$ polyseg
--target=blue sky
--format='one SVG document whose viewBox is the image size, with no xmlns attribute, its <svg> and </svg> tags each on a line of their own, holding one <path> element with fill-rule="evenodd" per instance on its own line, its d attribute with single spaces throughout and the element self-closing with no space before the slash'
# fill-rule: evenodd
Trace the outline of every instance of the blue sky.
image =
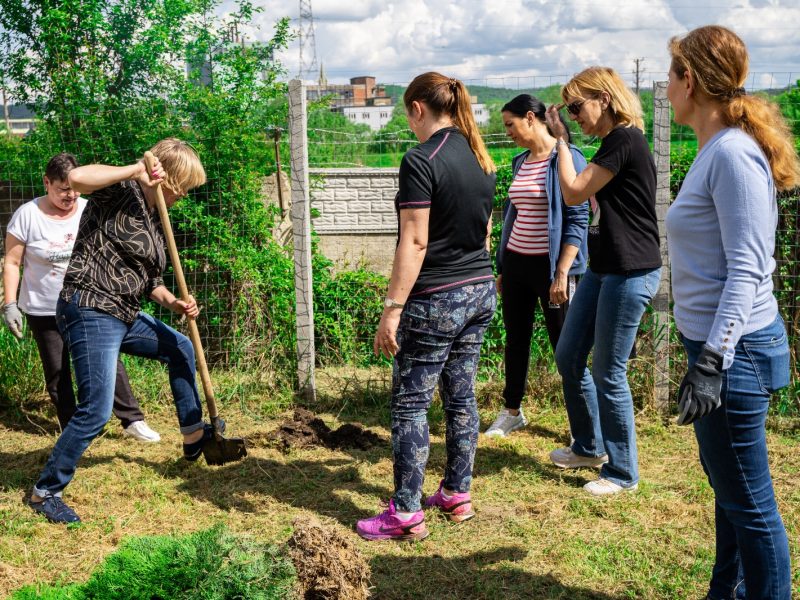
<svg viewBox="0 0 800 600">
<path fill-rule="evenodd" d="M 314 17 L 317 60 L 323 62 L 330 82 L 346 82 L 350 76 L 375 75 L 381 83 L 405 83 L 417 73 L 434 69 L 468 81 L 516 87 L 559 82 L 586 66 L 598 63 L 614 67 L 631 81 L 636 57 L 642 59 L 642 83 L 665 78 L 669 60 L 666 48 L 669 38 L 701 25 L 715 23 L 731 27 L 746 41 L 751 55 L 751 77 L 747 87 L 781 87 L 800 78 L 800 0 L 566 0 L 455 0 L 311 0 Z M 257 17 L 261 29 L 245 32 L 249 39 L 268 38 L 277 17 L 290 16 L 294 27 L 298 27 L 299 0 L 256 0 L 265 10 Z M 297 41 L 280 57 L 292 76 L 297 73 L 299 50 Z"/>
</svg>

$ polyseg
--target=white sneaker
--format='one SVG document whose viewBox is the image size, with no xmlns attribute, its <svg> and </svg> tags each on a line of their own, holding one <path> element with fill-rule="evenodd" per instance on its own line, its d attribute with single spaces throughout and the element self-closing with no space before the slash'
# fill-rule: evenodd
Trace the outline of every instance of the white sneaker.
<svg viewBox="0 0 800 600">
<path fill-rule="evenodd" d="M 559 468 L 566 469 L 588 467 L 598 468 L 608 462 L 608 455 L 604 455 L 597 457 L 587 457 L 578 455 L 572 451 L 571 447 L 565 447 L 552 451 L 549 456 L 552 463 Z"/>
<path fill-rule="evenodd" d="M 638 487 L 638 482 L 628 487 L 623 487 L 605 478 L 598 478 L 597 480 L 589 482 L 583 486 L 587 492 L 595 496 L 602 496 L 618 494 L 617 493 L 635 491 Z"/>
<path fill-rule="evenodd" d="M 142 442 L 148 442 L 152 443 L 161 441 L 160 434 L 150 428 L 144 420 L 132 422 L 128 427 L 123 429 L 123 436 L 130 437 Z"/>
<path fill-rule="evenodd" d="M 510 433 L 526 426 L 528 422 L 520 408 L 519 415 L 511 415 L 508 409 L 503 409 L 490 427 L 486 431 L 484 435 L 491 437 L 505 437 Z"/>
</svg>

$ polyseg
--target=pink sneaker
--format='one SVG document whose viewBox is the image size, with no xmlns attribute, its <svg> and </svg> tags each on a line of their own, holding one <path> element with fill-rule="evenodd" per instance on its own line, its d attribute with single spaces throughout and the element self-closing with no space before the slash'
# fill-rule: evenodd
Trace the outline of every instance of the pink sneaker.
<svg viewBox="0 0 800 600">
<path fill-rule="evenodd" d="M 387 510 L 374 517 L 357 521 L 356 531 L 363 538 L 369 540 L 380 540 L 419 541 L 430 535 L 424 521 L 424 515 L 422 511 L 417 512 L 407 521 L 402 520 L 396 516 L 396 510 L 393 498 L 389 503 Z"/>
<path fill-rule="evenodd" d="M 438 489 L 434 495 L 427 497 L 424 503 L 425 507 L 438 507 L 447 517 L 451 521 L 458 523 L 471 519 L 475 516 L 472 506 L 470 493 L 457 493 L 446 499 L 442 493 L 443 485 L 443 479 Z"/>
</svg>

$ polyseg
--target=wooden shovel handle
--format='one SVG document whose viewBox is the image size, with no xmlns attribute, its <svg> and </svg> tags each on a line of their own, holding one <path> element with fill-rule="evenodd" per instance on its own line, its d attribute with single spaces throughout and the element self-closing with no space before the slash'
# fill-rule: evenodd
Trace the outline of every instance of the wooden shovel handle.
<svg viewBox="0 0 800 600">
<path fill-rule="evenodd" d="M 190 298 L 175 240 L 162 190 L 160 184 L 155 187 L 156 195 L 156 204 L 165 236 L 180 296 L 184 302 L 188 302 Z M 195 319 L 188 317 L 188 323 L 190 338 L 195 351 L 197 365 L 200 375 L 210 418 L 215 419 L 218 415 L 212 384 L 201 341 L 199 330 Z M 144 155 L 148 176 L 152 178 L 155 156 L 148 150 Z"/>
</svg>

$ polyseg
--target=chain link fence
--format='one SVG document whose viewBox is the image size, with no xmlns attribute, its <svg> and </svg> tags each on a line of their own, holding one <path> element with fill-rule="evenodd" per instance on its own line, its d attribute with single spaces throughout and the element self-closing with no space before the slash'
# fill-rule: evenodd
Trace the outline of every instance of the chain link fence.
<svg viewBox="0 0 800 600">
<path fill-rule="evenodd" d="M 372 342 L 388 280 L 396 238 L 396 219 L 392 202 L 397 184 L 397 168 L 404 152 L 417 142 L 406 124 L 402 104 L 403 86 L 361 81 L 349 86 L 304 86 L 306 134 L 300 134 L 299 121 L 290 120 L 294 142 L 302 135 L 307 170 L 303 176 L 299 142 L 290 147 L 287 133 L 276 143 L 275 129 L 256 131 L 246 139 L 236 140 L 200 125 L 208 115 L 182 112 L 165 103 L 151 102 L 147 126 L 141 123 L 141 110 L 122 109 L 97 115 L 75 115 L 73 121 L 39 122 L 25 137 L 0 135 L 0 232 L 4 238 L 9 218 L 21 203 L 43 194 L 42 176 L 48 157 L 62 150 L 73 152 L 81 163 L 130 164 L 158 139 L 173 134 L 187 139 L 200 151 L 210 181 L 171 211 L 189 287 L 204 308 L 199 324 L 212 364 L 276 369 L 284 373 L 297 373 L 299 359 L 302 383 L 313 387 L 313 372 L 302 364 L 330 367 L 388 365 L 372 353 Z M 486 144 L 498 166 L 498 187 L 495 206 L 495 239 L 500 231 L 500 208 L 511 180 L 510 159 L 521 150 L 506 137 L 499 114 L 501 105 L 519 93 L 532 93 L 547 103 L 557 102 L 562 77 L 467 81 Z M 800 197 L 791 193 L 781 197 L 776 256 L 775 290 L 791 337 L 793 380 L 784 407 L 797 412 L 800 342 Z M 659 369 L 673 385 L 682 366 L 681 348 L 672 333 L 651 314 L 643 322 L 636 365 L 646 389 L 653 390 Z M 665 131 L 653 127 L 653 90 L 641 87 L 647 134 L 652 144 L 669 141 L 669 187 L 673 198 L 698 146 L 690 129 L 673 125 Z M 800 93 L 791 74 L 752 74 L 747 92 L 766 94 L 778 102 L 798 135 L 800 131 Z M 500 313 L 487 333 L 480 370 L 483 378 L 502 380 L 504 335 Z M 539 314 L 532 347 L 532 382 L 538 369 L 553 369 L 548 339 Z M 576 143 L 590 159 L 599 143 L 574 130 Z M 666 340 L 671 366 L 656 358 L 654 348 Z M 307 207 L 309 224 L 307 246 L 298 247 L 306 225 L 297 225 Z M 301 330 L 296 317 L 301 297 L 310 304 L 299 311 L 311 319 Z M 279 182 L 275 172 L 281 155 L 284 173 L 292 173 L 291 195 L 288 176 Z M 154 305 L 146 306 L 159 317 L 181 327 Z M 88 138 L 80 120 L 96 119 Z M 277 118 L 274 125 L 286 128 L 286 121 Z M 634 74 L 628 74 L 628 83 L 634 87 Z"/>
</svg>

